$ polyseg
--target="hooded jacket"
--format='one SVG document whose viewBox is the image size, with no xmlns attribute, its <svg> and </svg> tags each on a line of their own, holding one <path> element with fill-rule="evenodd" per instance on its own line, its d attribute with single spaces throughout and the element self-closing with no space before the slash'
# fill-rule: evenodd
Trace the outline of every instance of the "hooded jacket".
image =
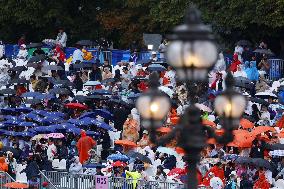
<svg viewBox="0 0 284 189">
<path fill-rule="evenodd" d="M 79 155 L 79 160 L 81 164 L 82 164 L 89 159 L 89 156 L 88 151 L 93 148 L 96 144 L 96 140 L 95 142 L 91 137 L 87 136 L 85 131 L 82 130 L 81 133 L 81 138 L 78 140 L 77 147 Z"/>
</svg>

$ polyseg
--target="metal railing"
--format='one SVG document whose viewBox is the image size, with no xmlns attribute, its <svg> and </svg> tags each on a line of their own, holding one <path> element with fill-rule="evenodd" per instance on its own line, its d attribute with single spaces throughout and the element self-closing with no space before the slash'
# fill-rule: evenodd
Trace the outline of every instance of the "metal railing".
<svg viewBox="0 0 284 189">
<path fill-rule="evenodd" d="M 42 177 L 42 181 L 40 182 L 44 182 L 43 179 L 48 179 L 50 183 L 52 183 L 53 184 L 55 188 L 62 189 L 91 189 L 91 188 L 95 189 L 97 187 L 95 186 L 96 176 L 94 175 L 76 174 L 72 174 L 65 172 L 43 172 L 46 178 Z M 152 181 L 140 180 L 120 178 L 121 177 L 109 177 L 108 182 L 108 188 L 111 189 L 183 189 L 185 184 L 177 183 L 166 182 Z"/>
<path fill-rule="evenodd" d="M 2 185 L 4 185 L 11 182 L 15 182 L 15 181 L 8 173 L 0 171 L 0 189 L 4 189 L 5 187 L 5 189 L 7 188 Z"/>
<path fill-rule="evenodd" d="M 284 61 L 281 59 L 269 59 L 268 62 L 270 66 L 269 75 L 269 79 L 272 80 L 277 80 L 283 77 L 284 71 Z"/>
<path fill-rule="evenodd" d="M 40 179 L 41 177 L 40 182 L 40 186 L 42 186 L 44 182 L 47 182 L 49 187 L 47 188 L 52 189 L 58 189 L 51 181 L 41 170 L 40 172 Z"/>
</svg>

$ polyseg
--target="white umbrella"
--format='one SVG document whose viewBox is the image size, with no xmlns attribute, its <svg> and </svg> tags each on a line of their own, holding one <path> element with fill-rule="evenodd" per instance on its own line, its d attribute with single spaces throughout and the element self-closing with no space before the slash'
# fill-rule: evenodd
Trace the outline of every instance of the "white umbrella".
<svg viewBox="0 0 284 189">
<path fill-rule="evenodd" d="M 171 98 L 173 97 L 174 91 L 173 90 L 169 88 L 164 86 L 160 86 L 158 89 L 161 91 L 163 91 L 165 93 Z"/>
<path fill-rule="evenodd" d="M 278 96 L 270 91 L 266 91 L 264 92 L 260 92 L 255 94 L 255 96 L 259 96 L 258 97 L 267 99 L 269 97 L 278 98 L 276 97 Z"/>
<path fill-rule="evenodd" d="M 102 84 L 98 81 L 88 81 L 83 85 L 86 86 L 93 86 L 100 85 Z"/>
<path fill-rule="evenodd" d="M 175 156 L 175 157 L 179 157 L 179 155 L 174 149 L 166 147 L 158 147 L 157 150 L 157 152 L 163 153 Z"/>
<path fill-rule="evenodd" d="M 56 139 L 60 138 L 64 138 L 64 135 L 61 133 L 49 133 L 51 134 L 47 134 L 43 137 L 47 139 L 50 138 L 56 138 Z"/>
<path fill-rule="evenodd" d="M 212 110 L 208 107 L 203 104 L 197 103 L 194 105 L 199 109 L 205 112 L 212 112 Z"/>
</svg>

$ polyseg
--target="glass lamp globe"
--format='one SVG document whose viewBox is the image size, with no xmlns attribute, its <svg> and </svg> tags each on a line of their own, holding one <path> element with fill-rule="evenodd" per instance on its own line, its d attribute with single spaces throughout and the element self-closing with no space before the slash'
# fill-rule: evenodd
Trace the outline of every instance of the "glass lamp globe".
<svg viewBox="0 0 284 189">
<path fill-rule="evenodd" d="M 168 96 L 165 95 L 157 90 L 155 92 L 153 91 L 149 92 L 148 94 L 146 93 L 138 98 L 137 103 L 136 101 L 136 106 L 141 116 L 142 120 L 142 125 L 146 128 L 148 128 L 152 126 L 157 127 L 163 126 L 161 125 L 161 121 L 165 118 L 168 113 L 170 109 L 170 104 Z"/>
<path fill-rule="evenodd" d="M 215 100 L 215 109 L 217 114 L 221 117 L 227 118 L 230 119 L 239 119 L 242 115 L 246 107 L 246 100 L 244 96 L 238 93 L 236 93 L 232 95 L 227 95 L 224 93 L 223 95 L 219 95 Z"/>
</svg>

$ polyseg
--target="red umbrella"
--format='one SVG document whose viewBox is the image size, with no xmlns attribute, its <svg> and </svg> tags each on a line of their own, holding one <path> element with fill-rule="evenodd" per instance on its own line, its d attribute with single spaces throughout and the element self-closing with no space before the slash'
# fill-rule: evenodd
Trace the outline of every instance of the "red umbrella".
<svg viewBox="0 0 284 189">
<path fill-rule="evenodd" d="M 115 143 L 116 144 L 124 146 L 135 147 L 137 147 L 137 144 L 131 141 L 127 140 L 116 140 Z"/>
<path fill-rule="evenodd" d="M 66 109 L 67 108 L 74 109 L 78 109 L 85 110 L 89 108 L 87 106 L 80 103 L 69 103 L 65 104 Z"/>
<path fill-rule="evenodd" d="M 28 188 L 28 185 L 24 183 L 12 182 L 11 183 L 7 183 L 3 185 L 4 187 L 9 188 Z"/>
<path fill-rule="evenodd" d="M 180 175 L 185 174 L 188 172 L 184 169 L 180 168 L 176 168 L 172 169 L 167 175 L 169 176 L 176 175 Z"/>
<path fill-rule="evenodd" d="M 113 167 L 124 167 L 128 165 L 126 164 L 125 163 L 120 161 L 119 161 L 117 161 L 111 164 Z"/>
</svg>

